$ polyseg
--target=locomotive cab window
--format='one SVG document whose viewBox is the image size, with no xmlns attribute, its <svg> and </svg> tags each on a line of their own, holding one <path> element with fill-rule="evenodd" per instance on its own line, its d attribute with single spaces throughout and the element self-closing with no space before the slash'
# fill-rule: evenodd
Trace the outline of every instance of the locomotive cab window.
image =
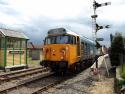
<svg viewBox="0 0 125 94">
<path fill-rule="evenodd" d="M 46 37 L 45 42 L 45 44 L 76 44 L 76 40 L 74 36 L 65 35 L 61 35 L 59 36 L 52 36 Z"/>
</svg>

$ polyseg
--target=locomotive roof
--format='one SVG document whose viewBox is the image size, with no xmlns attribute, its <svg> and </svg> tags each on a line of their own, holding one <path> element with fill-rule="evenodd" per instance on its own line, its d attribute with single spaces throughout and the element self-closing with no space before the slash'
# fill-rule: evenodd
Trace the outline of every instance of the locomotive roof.
<svg viewBox="0 0 125 94">
<path fill-rule="evenodd" d="M 93 42 L 92 40 L 87 38 L 88 37 L 78 35 L 78 34 L 68 29 L 62 28 L 54 28 L 56 29 L 51 29 L 48 31 L 48 35 L 59 34 L 67 34 L 71 35 L 78 36 L 80 37 L 81 41 L 86 42 L 92 44 L 94 44 L 94 40 Z"/>
<path fill-rule="evenodd" d="M 91 44 L 95 44 L 94 41 L 84 36 L 80 36 L 81 40 L 81 41 L 85 42 L 84 41 Z"/>
<path fill-rule="evenodd" d="M 72 35 L 79 36 L 82 42 L 83 41 L 84 43 L 84 41 L 91 44 L 94 44 L 94 41 L 84 36 L 79 35 L 76 33 L 69 30 L 67 33 L 68 34 Z"/>
<path fill-rule="evenodd" d="M 54 29 L 50 29 L 48 32 L 48 35 L 59 34 L 59 35 L 62 34 L 68 34 L 76 36 L 80 36 L 79 35 L 75 33 L 68 29 L 62 28 L 58 28 Z"/>
</svg>

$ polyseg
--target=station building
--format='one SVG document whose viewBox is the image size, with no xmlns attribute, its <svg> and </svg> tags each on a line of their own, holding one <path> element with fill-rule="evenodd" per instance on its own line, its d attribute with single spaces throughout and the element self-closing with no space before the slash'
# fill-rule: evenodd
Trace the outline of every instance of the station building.
<svg viewBox="0 0 125 94">
<path fill-rule="evenodd" d="M 7 69 L 21 67 L 26 67 L 28 66 L 27 61 L 28 60 L 27 57 L 28 56 L 27 53 L 27 42 L 29 38 L 21 32 L 19 32 L 7 29 L 0 29 L 0 69 Z"/>
</svg>

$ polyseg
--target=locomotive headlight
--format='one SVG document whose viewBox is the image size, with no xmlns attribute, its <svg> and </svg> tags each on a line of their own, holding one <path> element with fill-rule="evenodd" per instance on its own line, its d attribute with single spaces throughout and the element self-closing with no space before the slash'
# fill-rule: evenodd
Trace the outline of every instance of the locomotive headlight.
<svg viewBox="0 0 125 94">
<path fill-rule="evenodd" d="M 61 55 L 60 59 L 63 60 L 65 59 L 66 51 L 66 49 L 64 48 L 60 50 L 61 54 Z"/>
<path fill-rule="evenodd" d="M 64 58 L 64 56 L 61 56 L 61 60 L 65 59 Z"/>
<path fill-rule="evenodd" d="M 66 50 L 68 50 L 68 47 L 66 45 Z"/>
<path fill-rule="evenodd" d="M 54 48 L 52 51 L 55 52 Z"/>
</svg>

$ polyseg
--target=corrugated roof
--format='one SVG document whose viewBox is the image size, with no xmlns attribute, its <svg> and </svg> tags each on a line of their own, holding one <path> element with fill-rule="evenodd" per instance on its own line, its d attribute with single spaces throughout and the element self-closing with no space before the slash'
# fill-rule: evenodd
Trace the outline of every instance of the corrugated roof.
<svg viewBox="0 0 125 94">
<path fill-rule="evenodd" d="M 0 29 L 0 32 L 5 36 L 14 37 L 18 38 L 29 39 L 24 33 L 15 31 L 14 30 L 4 29 Z"/>
</svg>

